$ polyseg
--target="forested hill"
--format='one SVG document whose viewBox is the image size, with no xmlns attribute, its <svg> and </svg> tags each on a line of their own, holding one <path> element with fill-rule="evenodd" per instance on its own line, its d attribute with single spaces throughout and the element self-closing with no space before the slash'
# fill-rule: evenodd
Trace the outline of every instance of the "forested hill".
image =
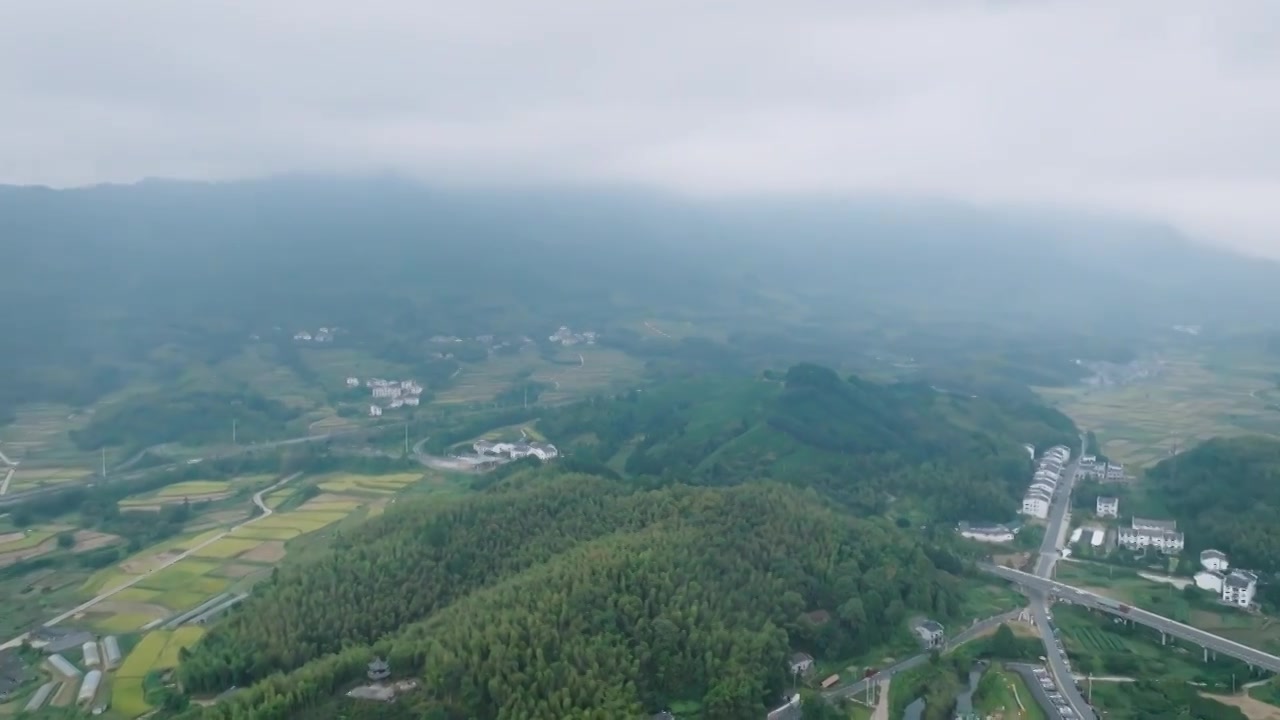
<svg viewBox="0 0 1280 720">
<path fill-rule="evenodd" d="M 538 427 L 567 451 L 569 460 L 581 467 L 606 466 L 622 474 L 709 485 L 733 484 L 757 477 L 808 487 L 862 513 L 918 514 L 937 520 L 1010 520 L 1029 479 L 1030 461 L 1022 443 L 1078 445 L 1078 432 L 1070 418 L 1039 403 L 961 396 L 917 384 L 877 384 L 854 377 L 844 380 L 829 368 L 801 363 L 780 377 L 738 380 L 703 378 L 665 384 L 610 399 L 598 399 L 545 413 Z"/>
<path fill-rule="evenodd" d="M 1188 545 L 1196 549 L 1215 548 L 1227 553 L 1233 566 L 1268 572 L 1280 572 L 1280 470 L 1280 440 L 1264 437 L 1213 438 L 1176 457 L 1167 459 L 1147 471 L 1148 482 L 1185 531 Z"/>
<path fill-rule="evenodd" d="M 853 656 L 908 630 L 908 619 L 915 614 L 952 619 L 959 610 L 958 560 L 881 519 L 860 520 L 833 511 L 811 494 L 774 484 L 709 489 L 680 486 L 634 492 L 634 485 L 586 475 L 534 470 L 451 505 L 434 500 L 405 500 L 338 541 L 326 555 L 285 567 L 192 650 L 177 671 L 184 687 L 199 694 L 249 686 L 232 699 L 180 716 L 207 720 L 369 718 L 616 720 L 641 717 L 679 703 L 699 704 L 705 720 L 760 718 L 790 684 L 785 661 L 797 649 L 831 660 Z M 355 703 L 339 695 L 365 675 L 366 663 L 377 654 L 388 658 L 396 678 L 420 678 L 423 687 L 393 704 Z M 814 624 L 818 609 L 831 617 Z"/>
</svg>

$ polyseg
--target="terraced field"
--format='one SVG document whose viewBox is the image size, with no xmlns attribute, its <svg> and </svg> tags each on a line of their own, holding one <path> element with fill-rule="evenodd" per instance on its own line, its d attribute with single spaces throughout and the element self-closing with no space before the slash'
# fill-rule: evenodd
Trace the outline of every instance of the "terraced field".
<svg viewBox="0 0 1280 720">
<path fill-rule="evenodd" d="M 127 718 L 134 718 L 149 712 L 152 708 L 146 703 L 143 685 L 144 678 L 151 671 L 176 667 L 181 649 L 194 645 L 204 635 L 204 628 L 197 626 L 184 626 L 171 631 L 161 630 L 150 630 L 127 656 L 121 666 L 114 674 L 112 686 L 112 706 L 114 711 Z"/>
</svg>

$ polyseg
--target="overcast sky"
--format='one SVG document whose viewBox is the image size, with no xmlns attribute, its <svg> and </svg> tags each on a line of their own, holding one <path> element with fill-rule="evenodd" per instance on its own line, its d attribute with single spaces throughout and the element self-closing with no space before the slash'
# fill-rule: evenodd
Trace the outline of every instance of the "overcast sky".
<svg viewBox="0 0 1280 720">
<path fill-rule="evenodd" d="M 291 171 L 400 170 L 433 180 L 535 179 L 637 182 L 689 193 L 868 192 L 926 193 L 966 200 L 1059 203 L 1142 213 L 1171 221 L 1194 234 L 1280 257 L 1280 3 L 1276 0 L 1043 0 L 971 2 L 967 0 L 737 0 L 581 0 L 341 0 L 6 0 L 0 7 L 0 182 L 74 185 L 148 177 L 233 178 Z"/>
</svg>

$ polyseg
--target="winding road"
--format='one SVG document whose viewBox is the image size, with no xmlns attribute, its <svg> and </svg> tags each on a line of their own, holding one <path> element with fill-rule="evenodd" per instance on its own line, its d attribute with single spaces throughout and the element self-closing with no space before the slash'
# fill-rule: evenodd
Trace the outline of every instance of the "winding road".
<svg viewBox="0 0 1280 720">
<path fill-rule="evenodd" d="M 263 501 L 266 495 L 300 476 L 302 473 L 295 473 L 282 479 L 274 484 L 255 493 L 251 501 L 261 510 L 260 514 L 234 526 L 198 544 L 167 560 L 143 574 L 102 593 L 87 601 L 59 615 L 44 623 L 43 627 L 51 627 L 87 610 L 117 594 L 137 584 L 150 575 L 173 565 L 231 534 L 236 530 L 250 525 L 273 514 L 273 510 Z M 25 633 L 0 645 L 0 650 L 20 645 L 28 637 Z"/>
</svg>

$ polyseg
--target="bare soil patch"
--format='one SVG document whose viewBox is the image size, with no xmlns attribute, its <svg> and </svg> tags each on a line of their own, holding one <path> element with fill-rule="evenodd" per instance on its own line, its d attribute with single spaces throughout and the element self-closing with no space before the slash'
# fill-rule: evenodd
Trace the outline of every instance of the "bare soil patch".
<svg viewBox="0 0 1280 720">
<path fill-rule="evenodd" d="M 283 541 L 268 541 L 247 552 L 240 555 L 240 559 L 251 562 L 266 563 L 277 563 L 285 557 L 286 553 Z"/>
<path fill-rule="evenodd" d="M 12 551 L 5 553 L 0 553 L 0 568 L 7 567 L 16 563 L 51 552 L 55 549 L 57 541 L 55 536 L 35 546 L 19 550 Z"/>
<path fill-rule="evenodd" d="M 79 553 L 94 550 L 114 543 L 122 539 L 115 535 L 86 530 L 77 530 L 74 534 L 76 542 L 73 548 L 73 552 Z"/>
<path fill-rule="evenodd" d="M 1219 702 L 1239 708 L 1250 720 L 1280 720 L 1280 708 L 1260 701 L 1247 695 L 1217 695 L 1205 693 L 1201 693 L 1205 698 L 1210 698 Z"/>
<path fill-rule="evenodd" d="M 223 566 L 210 574 L 218 575 L 229 578 L 241 578 L 263 570 L 262 566 L 233 563 Z"/>
</svg>

